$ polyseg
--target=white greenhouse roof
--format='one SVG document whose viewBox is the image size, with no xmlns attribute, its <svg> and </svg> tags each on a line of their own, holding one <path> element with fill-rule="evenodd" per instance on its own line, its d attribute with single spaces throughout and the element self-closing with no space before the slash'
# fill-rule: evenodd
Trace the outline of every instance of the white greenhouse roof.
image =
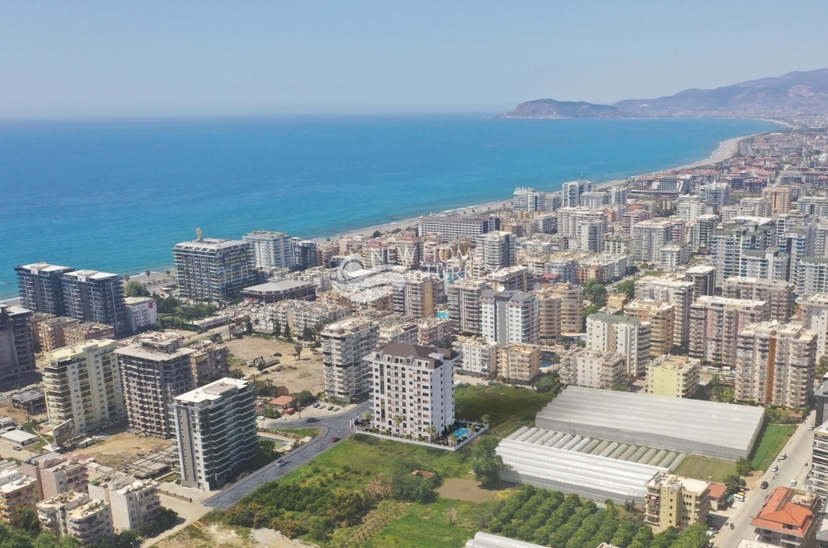
<svg viewBox="0 0 828 548">
<path fill-rule="evenodd" d="M 540 545 L 491 534 L 483 532 L 478 532 L 473 539 L 471 539 L 465 544 L 465 548 L 544 548 Z"/>
<path fill-rule="evenodd" d="M 576 387 L 570 386 L 536 415 L 537 427 L 621 442 L 732 460 L 748 456 L 760 432 L 764 414 L 764 408 L 643 394 Z"/>
</svg>

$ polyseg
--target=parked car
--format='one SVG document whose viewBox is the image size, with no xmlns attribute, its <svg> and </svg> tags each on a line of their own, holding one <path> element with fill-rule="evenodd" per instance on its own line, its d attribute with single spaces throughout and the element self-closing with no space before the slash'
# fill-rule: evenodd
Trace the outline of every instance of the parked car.
<svg viewBox="0 0 828 548">
<path fill-rule="evenodd" d="M 334 413 L 335 412 L 340 410 L 340 407 L 339 406 L 335 406 L 333 409 Z"/>
<path fill-rule="evenodd" d="M 341 438 L 337 437 L 331 437 L 329 441 L 330 443 L 334 443 L 340 441 Z"/>
<path fill-rule="evenodd" d="M 265 417 L 262 415 L 256 416 L 257 420 L 261 421 L 265 420 Z"/>
<path fill-rule="evenodd" d="M 331 411 L 335 408 L 334 407 L 333 405 L 330 406 L 329 407 L 328 405 L 327 410 Z"/>
<path fill-rule="evenodd" d="M 778 465 L 775 464 L 771 467 L 770 471 L 776 473 L 779 469 Z"/>
<path fill-rule="evenodd" d="M 809 425 L 808 428 L 809 431 L 813 431 L 814 430 L 814 426 L 813 425 Z"/>
<path fill-rule="evenodd" d="M 763 481 L 760 486 L 762 490 L 763 489 L 767 489 L 769 485 L 767 481 Z"/>
<path fill-rule="evenodd" d="M 305 422 L 308 423 L 310 423 L 317 422 L 319 419 L 315 417 L 308 417 L 310 418 L 306 418 Z"/>
<path fill-rule="evenodd" d="M 21 451 L 22 449 L 22 447 L 20 446 L 14 446 L 13 449 L 15 451 Z"/>
<path fill-rule="evenodd" d="M 790 483 L 791 486 L 796 486 L 798 482 L 794 479 L 795 480 L 791 480 Z"/>
<path fill-rule="evenodd" d="M 783 460 L 787 459 L 787 454 L 785 453 L 783 453 L 779 455 L 778 459 L 779 461 L 783 461 Z"/>
<path fill-rule="evenodd" d="M 287 463 L 288 462 L 284 459 L 279 459 L 277 462 L 277 466 L 280 467 L 285 466 Z"/>
</svg>

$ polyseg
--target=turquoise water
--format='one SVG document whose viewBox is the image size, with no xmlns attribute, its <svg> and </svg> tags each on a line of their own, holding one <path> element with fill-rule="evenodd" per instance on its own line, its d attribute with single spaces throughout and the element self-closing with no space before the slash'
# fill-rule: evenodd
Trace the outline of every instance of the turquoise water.
<svg viewBox="0 0 828 548">
<path fill-rule="evenodd" d="M 456 436 L 458 439 L 469 436 L 471 432 L 468 428 L 463 427 L 457 429 L 453 432 Z"/>
<path fill-rule="evenodd" d="M 543 190 L 558 190 L 562 182 L 583 176 L 597 182 L 675 166 L 705 158 L 725 139 L 775 128 L 774 124 L 756 120 L 686 119 L 621 120 L 499 120 L 467 115 L 249 119 L 241 118 L 121 120 L 109 121 L 0 121 L 0 298 L 15 295 L 13 266 L 38 261 L 130 274 L 171 264 L 170 246 L 193 237 L 198 226 L 210 237 L 238 237 L 253 229 L 281 230 L 300 237 L 316 237 L 456 207 L 508 198 L 516 186 L 530 185 Z"/>
</svg>

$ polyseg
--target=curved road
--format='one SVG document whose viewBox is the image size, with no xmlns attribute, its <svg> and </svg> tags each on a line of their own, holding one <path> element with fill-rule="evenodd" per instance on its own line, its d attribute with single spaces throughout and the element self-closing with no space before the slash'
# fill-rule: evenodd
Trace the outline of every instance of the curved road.
<svg viewBox="0 0 828 548">
<path fill-rule="evenodd" d="M 265 421 L 263 425 L 267 428 L 286 428 L 307 427 L 320 428 L 323 433 L 310 442 L 289 453 L 285 458 L 286 464 L 280 468 L 275 461 L 252 473 L 203 502 L 204 506 L 220 509 L 227 509 L 262 485 L 278 479 L 291 471 L 296 469 L 334 445 L 329 440 L 333 437 L 344 439 L 352 433 L 349 427 L 351 421 L 361 415 L 370 406 L 370 402 L 364 402 L 346 413 L 338 415 L 322 418 L 311 424 L 306 423 L 305 419 L 286 421 L 277 420 Z"/>
</svg>

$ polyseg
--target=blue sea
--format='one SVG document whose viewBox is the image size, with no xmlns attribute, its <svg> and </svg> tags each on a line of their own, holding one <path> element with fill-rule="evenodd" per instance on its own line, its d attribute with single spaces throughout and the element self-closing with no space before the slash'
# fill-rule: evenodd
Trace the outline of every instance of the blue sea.
<svg viewBox="0 0 828 548">
<path fill-rule="evenodd" d="M 0 121 L 0 298 L 16 295 L 13 266 L 38 261 L 129 274 L 170 265 L 172 244 L 194 238 L 197 226 L 209 237 L 239 237 L 253 229 L 279 230 L 301 237 L 317 237 L 442 210 L 508 198 L 517 185 L 551 191 L 580 176 L 598 182 L 663 169 L 706 158 L 725 139 L 778 128 L 774 123 L 754 120 L 694 119 L 532 120 L 487 119 L 479 115 L 424 116 L 229 118 L 56 121 Z"/>
</svg>

